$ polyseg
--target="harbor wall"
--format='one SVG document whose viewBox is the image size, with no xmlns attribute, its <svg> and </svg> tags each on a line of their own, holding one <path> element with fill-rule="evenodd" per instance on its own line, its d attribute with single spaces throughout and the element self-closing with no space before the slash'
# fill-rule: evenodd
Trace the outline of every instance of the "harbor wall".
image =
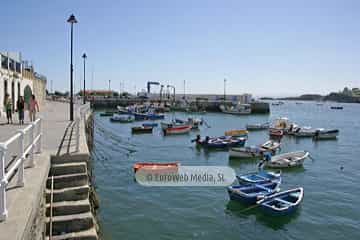
<svg viewBox="0 0 360 240">
<path fill-rule="evenodd" d="M 160 103 L 162 103 L 171 106 L 172 110 L 179 111 L 186 111 L 189 107 L 190 111 L 201 111 L 216 112 L 220 112 L 219 106 L 222 104 L 230 105 L 234 103 L 231 101 L 200 101 L 202 100 L 196 101 L 188 101 L 186 107 L 182 105 L 180 101 L 175 101 L 167 100 Z M 150 102 L 155 104 L 159 104 L 160 102 L 159 100 L 152 100 L 136 98 L 129 99 L 117 98 L 97 98 L 91 100 L 91 106 L 95 109 L 110 108 L 114 109 L 118 106 L 126 106 L 134 104 L 142 104 L 146 102 Z M 259 114 L 266 114 L 270 112 L 270 108 L 269 103 L 265 102 L 251 102 L 250 105 L 251 105 L 252 113 Z"/>
</svg>

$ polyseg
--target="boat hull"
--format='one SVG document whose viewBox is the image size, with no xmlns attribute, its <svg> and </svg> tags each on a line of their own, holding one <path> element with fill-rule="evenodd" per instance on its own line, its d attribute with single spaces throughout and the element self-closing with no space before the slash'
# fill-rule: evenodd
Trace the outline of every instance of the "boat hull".
<svg viewBox="0 0 360 240">
<path fill-rule="evenodd" d="M 182 126 L 177 126 L 173 127 L 165 128 L 163 131 L 165 135 L 173 135 L 186 134 L 190 132 L 191 128 L 191 126 L 189 125 L 186 125 Z"/>
</svg>

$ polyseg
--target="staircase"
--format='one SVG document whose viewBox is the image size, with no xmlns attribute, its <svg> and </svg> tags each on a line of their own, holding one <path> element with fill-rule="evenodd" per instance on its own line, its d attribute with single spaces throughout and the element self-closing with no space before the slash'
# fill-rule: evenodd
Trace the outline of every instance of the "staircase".
<svg viewBox="0 0 360 240">
<path fill-rule="evenodd" d="M 89 199 L 90 187 L 86 160 L 84 161 L 77 159 L 72 160 L 65 157 L 53 158 L 51 161 L 51 166 L 46 185 L 46 215 L 47 219 L 46 224 L 46 231 L 47 239 L 58 240 L 66 239 L 81 240 L 96 240 L 98 239 L 96 222 L 91 210 L 92 208 Z M 50 228 L 51 230 L 51 237 L 50 234 Z"/>
</svg>

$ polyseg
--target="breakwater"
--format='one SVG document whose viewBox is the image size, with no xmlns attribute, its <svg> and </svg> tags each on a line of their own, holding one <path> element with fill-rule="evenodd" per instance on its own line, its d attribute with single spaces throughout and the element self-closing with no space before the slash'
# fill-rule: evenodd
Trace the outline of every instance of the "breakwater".
<svg viewBox="0 0 360 240">
<path fill-rule="evenodd" d="M 187 106 L 183 106 L 180 101 L 171 101 L 160 101 L 166 105 L 172 106 L 172 109 L 179 111 L 184 111 L 188 109 L 192 111 L 204 110 L 208 112 L 220 112 L 219 106 L 223 104 L 226 105 L 230 105 L 233 103 L 230 101 L 213 101 L 209 100 L 205 101 L 204 100 L 198 101 L 188 101 Z M 146 102 L 150 102 L 155 104 L 159 104 L 160 102 L 159 100 L 151 100 L 153 99 L 148 100 L 137 98 L 128 99 L 118 98 L 97 98 L 91 100 L 91 106 L 96 109 L 99 108 L 115 108 L 118 106 L 126 106 L 134 104 L 142 104 Z M 270 108 L 269 103 L 265 102 L 250 102 L 252 113 L 257 114 L 266 114 L 270 112 Z"/>
</svg>

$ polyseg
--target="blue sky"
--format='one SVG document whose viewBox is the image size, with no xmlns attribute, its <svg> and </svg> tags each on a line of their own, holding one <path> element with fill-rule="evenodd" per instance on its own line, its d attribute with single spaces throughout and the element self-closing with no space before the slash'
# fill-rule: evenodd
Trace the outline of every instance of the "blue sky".
<svg viewBox="0 0 360 240">
<path fill-rule="evenodd" d="M 131 91 L 144 89 L 147 81 L 158 81 L 162 83 L 175 85 L 179 92 L 183 92 L 183 80 L 186 80 L 186 91 L 192 93 L 223 93 L 223 79 L 227 78 L 227 92 L 234 94 L 248 92 L 258 96 L 272 96 L 295 95 L 305 93 L 326 93 L 340 89 L 345 86 L 360 86 L 360 1 L 337 1 L 329 0 L 309 1 L 267 0 L 261 1 L 169 0 L 165 1 L 147 0 L 105 0 L 101 1 L 79 0 L 45 1 L 15 0 L 2 2 L 0 18 L 1 26 L 0 38 L 1 48 L 5 51 L 21 51 L 25 59 L 32 60 L 37 70 L 52 80 L 54 89 L 64 90 L 69 89 L 70 27 L 66 20 L 70 14 L 74 13 L 78 20 L 74 31 L 75 86 L 78 90 L 82 74 L 82 53 L 86 52 L 88 56 L 87 65 L 88 87 L 107 89 L 109 78 L 114 89 L 120 89 L 120 82 L 124 82 L 126 90 Z M 94 80 L 91 85 L 92 73 L 94 71 Z"/>
</svg>

